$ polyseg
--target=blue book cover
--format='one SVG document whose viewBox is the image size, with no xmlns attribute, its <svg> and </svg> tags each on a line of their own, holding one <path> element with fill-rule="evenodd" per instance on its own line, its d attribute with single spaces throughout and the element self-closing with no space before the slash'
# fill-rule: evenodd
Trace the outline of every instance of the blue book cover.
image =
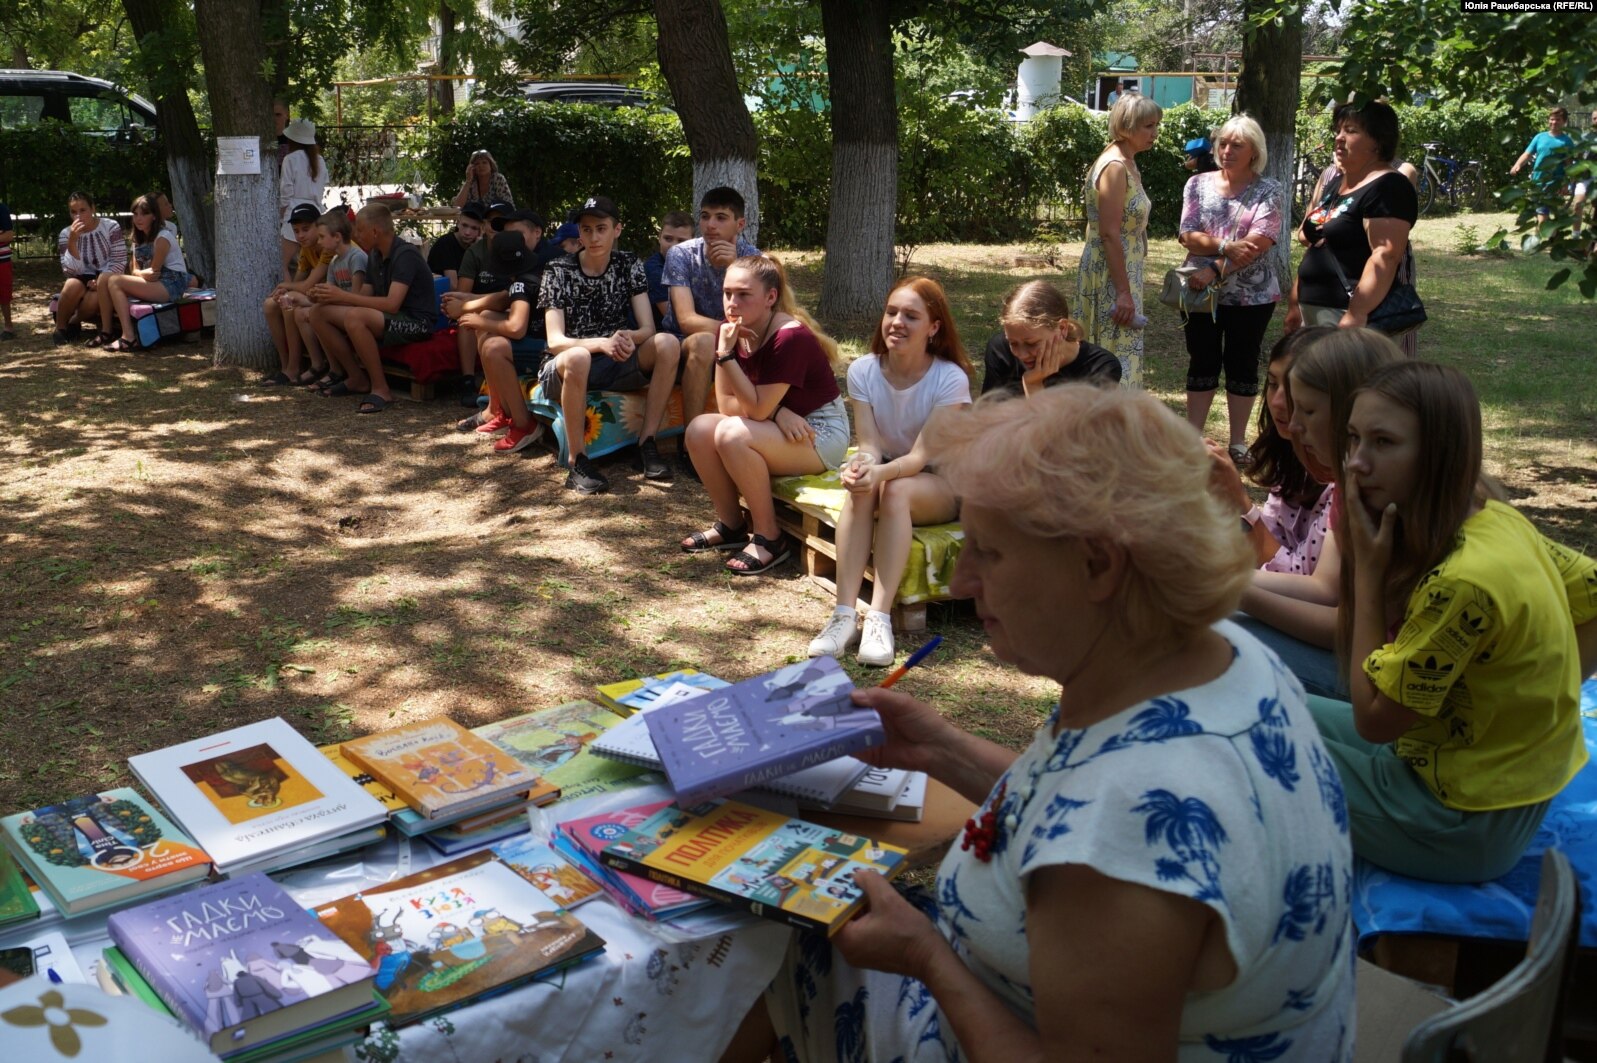
<svg viewBox="0 0 1597 1063">
<path fill-rule="evenodd" d="M 662 706 L 642 714 L 664 769 L 682 806 L 697 804 L 762 785 L 783 776 L 883 743 L 885 732 L 875 710 L 855 705 L 850 697 L 854 684 L 834 658 L 819 656 L 678 703 Z"/>
<path fill-rule="evenodd" d="M 116 911 L 106 923 L 111 939 L 171 1010 L 202 1036 L 217 1054 L 230 1055 L 298 1032 L 372 1005 L 375 968 L 264 874 L 256 873 Z"/>
</svg>

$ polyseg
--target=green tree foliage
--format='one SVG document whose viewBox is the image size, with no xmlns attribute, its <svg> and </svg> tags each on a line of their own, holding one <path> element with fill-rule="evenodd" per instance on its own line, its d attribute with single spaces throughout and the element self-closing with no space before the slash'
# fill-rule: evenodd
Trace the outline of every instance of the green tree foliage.
<svg viewBox="0 0 1597 1063">
<path fill-rule="evenodd" d="M 481 146 L 493 152 L 519 203 L 541 210 L 554 224 L 589 195 L 606 194 L 618 202 L 624 225 L 623 246 L 640 251 L 652 246 L 655 221 L 667 211 L 688 209 L 692 192 L 691 167 L 676 114 L 642 109 L 527 102 L 523 100 L 492 100 L 461 107 L 452 121 L 438 126 L 424 157 L 435 198 L 447 201 L 454 195 L 471 152 Z"/>
<path fill-rule="evenodd" d="M 37 215 L 41 234 L 52 234 L 68 223 L 66 196 L 74 189 L 87 190 L 106 212 L 120 212 L 145 191 L 166 186 L 166 169 L 158 149 L 153 143 L 119 144 L 109 138 L 82 135 L 62 123 L 48 121 L 33 129 L 0 131 L 0 196 L 14 213 Z M 52 160 L 50 166 L 39 166 L 41 159 Z"/>
</svg>

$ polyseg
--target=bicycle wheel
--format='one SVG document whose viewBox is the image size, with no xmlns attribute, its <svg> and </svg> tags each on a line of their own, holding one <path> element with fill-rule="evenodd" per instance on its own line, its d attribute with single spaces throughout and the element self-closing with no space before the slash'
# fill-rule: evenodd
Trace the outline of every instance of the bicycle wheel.
<svg viewBox="0 0 1597 1063">
<path fill-rule="evenodd" d="M 1483 172 L 1478 166 L 1470 165 L 1460 170 L 1453 182 L 1452 193 L 1455 204 L 1465 211 L 1478 212 L 1487 209 L 1489 198 Z"/>
<path fill-rule="evenodd" d="M 1417 189 L 1418 203 L 1418 210 L 1421 215 L 1429 214 L 1436 195 L 1436 182 L 1429 168 L 1421 168 Z"/>
</svg>

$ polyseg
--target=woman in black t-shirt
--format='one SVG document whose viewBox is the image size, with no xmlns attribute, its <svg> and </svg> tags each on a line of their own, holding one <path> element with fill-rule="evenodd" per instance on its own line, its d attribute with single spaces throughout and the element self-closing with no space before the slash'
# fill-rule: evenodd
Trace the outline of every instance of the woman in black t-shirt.
<svg viewBox="0 0 1597 1063">
<path fill-rule="evenodd" d="M 1082 340 L 1082 327 L 1070 318 L 1066 297 L 1051 283 L 1037 279 L 1014 288 L 1005 296 L 1000 315 L 1001 332 L 991 337 L 986 346 L 981 394 L 998 390 L 1030 395 L 1057 384 L 1082 382 L 1113 386 L 1121 381 L 1120 360 L 1109 350 Z"/>
<path fill-rule="evenodd" d="M 1301 234 L 1308 247 L 1290 295 L 1284 330 L 1290 332 L 1303 325 L 1365 326 L 1370 313 L 1386 298 L 1409 251 L 1409 235 L 1418 215 L 1417 195 L 1411 182 L 1392 165 L 1397 153 L 1399 131 L 1396 113 L 1385 103 L 1373 101 L 1360 108 L 1346 103 L 1333 112 L 1334 158 L 1342 176 L 1328 183 L 1321 197 L 1302 223 Z"/>
</svg>

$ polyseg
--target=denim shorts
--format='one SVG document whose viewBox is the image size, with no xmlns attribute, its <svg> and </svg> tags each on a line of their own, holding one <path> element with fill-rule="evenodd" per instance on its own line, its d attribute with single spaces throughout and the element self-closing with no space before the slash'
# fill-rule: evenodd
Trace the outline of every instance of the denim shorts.
<svg viewBox="0 0 1597 1063">
<path fill-rule="evenodd" d="M 806 416 L 806 421 L 815 432 L 814 446 L 826 469 L 835 470 L 842 464 L 849 444 L 851 431 L 847 408 L 844 399 L 840 396 Z"/>
<path fill-rule="evenodd" d="M 158 278 L 158 282 L 166 289 L 169 301 L 175 301 L 181 297 L 187 289 L 188 281 L 187 272 L 163 268 Z"/>
</svg>

